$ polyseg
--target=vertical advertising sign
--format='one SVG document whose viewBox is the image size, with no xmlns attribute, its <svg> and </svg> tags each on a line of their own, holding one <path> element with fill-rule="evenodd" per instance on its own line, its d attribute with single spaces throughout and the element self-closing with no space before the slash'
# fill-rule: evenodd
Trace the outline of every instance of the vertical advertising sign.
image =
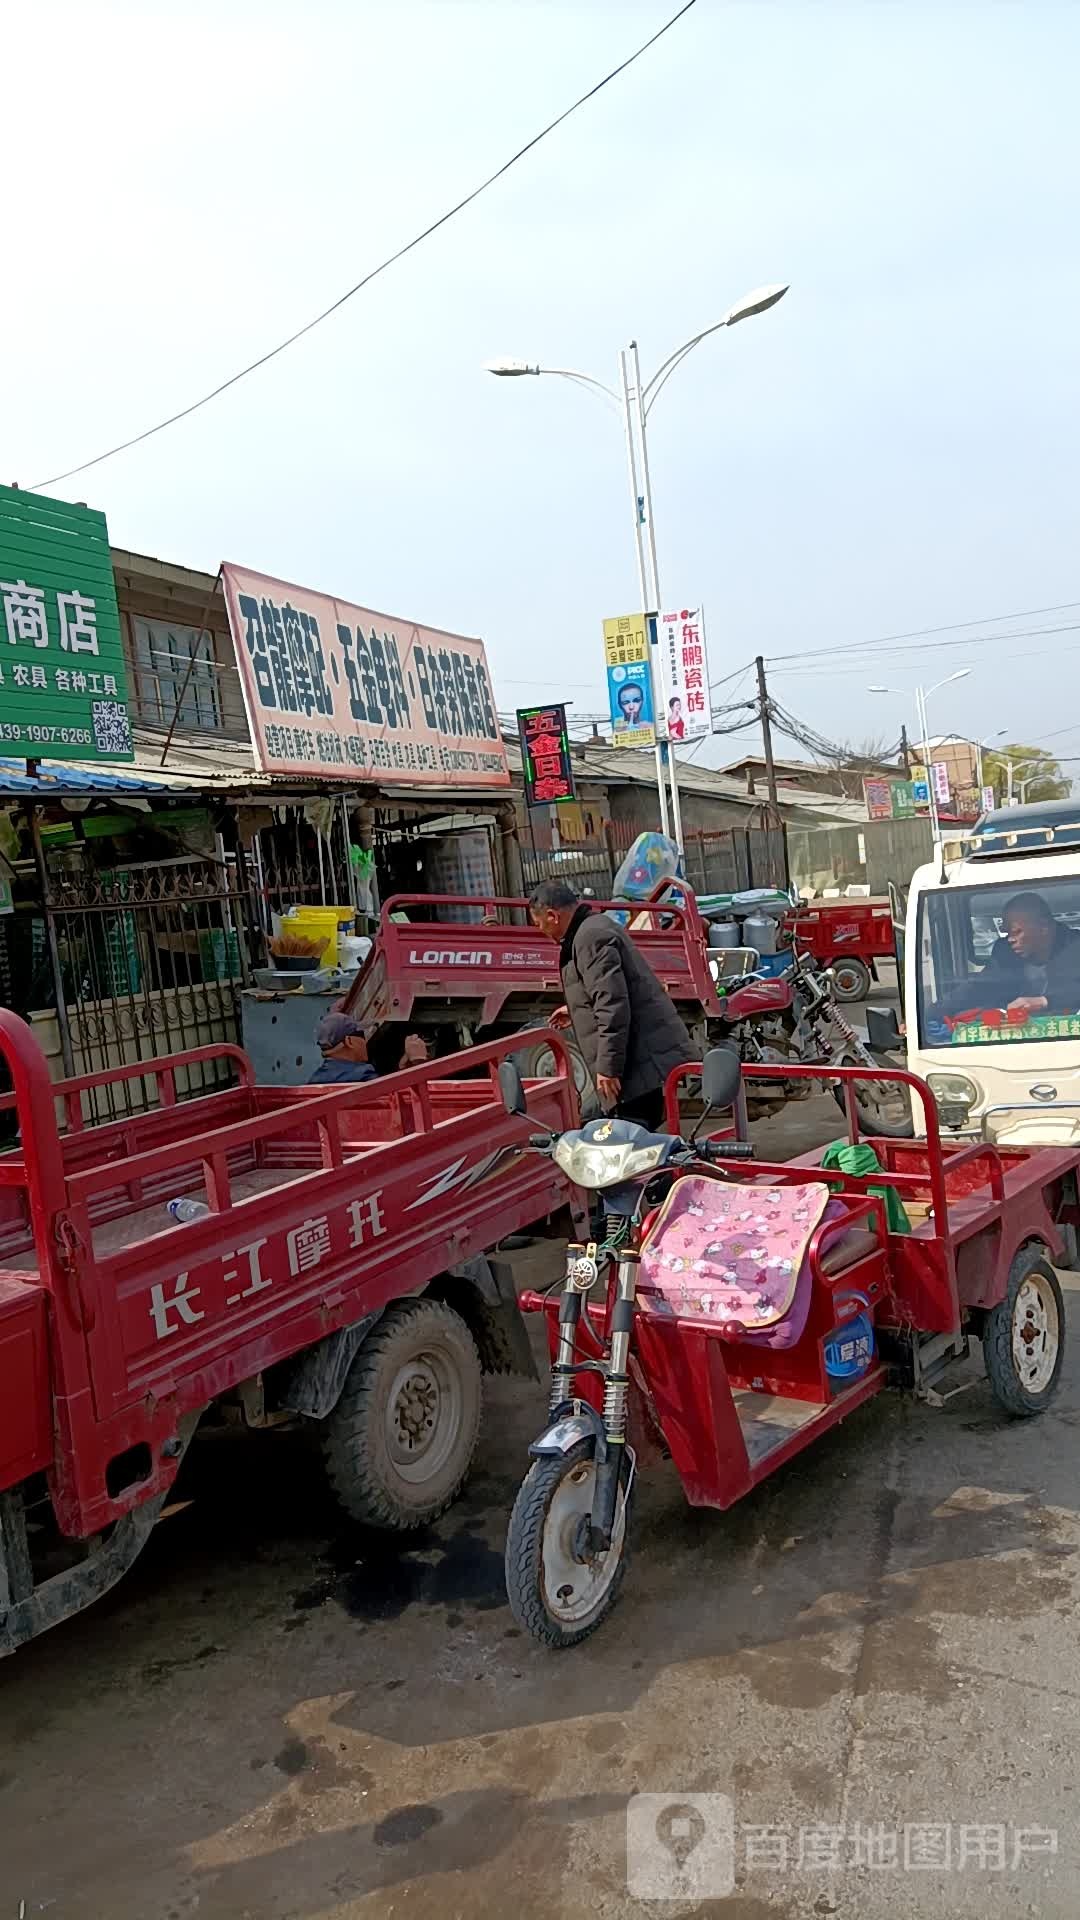
<svg viewBox="0 0 1080 1920">
<path fill-rule="evenodd" d="M 996 802 L 994 789 L 992 785 L 984 785 L 981 790 L 981 803 L 983 811 L 994 811 Z"/>
<path fill-rule="evenodd" d="M 708 667 L 702 608 L 683 609 L 658 616 L 658 650 L 657 732 L 660 738 L 675 742 L 700 739 L 711 731 L 711 704 L 709 692 Z"/>
<path fill-rule="evenodd" d="M 910 770 L 910 777 L 915 806 L 929 808 L 930 799 L 929 780 L 926 766 L 921 764 L 913 764 Z"/>
<path fill-rule="evenodd" d="M 525 799 L 528 806 L 536 805 L 572 803 L 575 797 L 573 774 L 567 730 L 565 705 L 555 704 L 516 711 L 524 778 Z"/>
<path fill-rule="evenodd" d="M 864 778 L 863 783 L 864 797 L 869 820 L 891 819 L 893 810 L 890 784 L 887 780 L 879 778 Z"/>
<path fill-rule="evenodd" d="M 948 808 L 950 804 L 949 768 L 946 762 L 937 762 L 932 764 L 931 773 L 935 797 L 939 808 Z"/>
<path fill-rule="evenodd" d="M 648 627 L 644 613 L 608 618 L 603 623 L 605 660 L 613 741 L 617 747 L 653 748 L 657 737 L 654 715 Z"/>
<path fill-rule="evenodd" d="M 17 758 L 117 762 L 134 758 L 124 656 L 106 520 L 101 512 L 0 486 L 0 751 Z"/>
</svg>

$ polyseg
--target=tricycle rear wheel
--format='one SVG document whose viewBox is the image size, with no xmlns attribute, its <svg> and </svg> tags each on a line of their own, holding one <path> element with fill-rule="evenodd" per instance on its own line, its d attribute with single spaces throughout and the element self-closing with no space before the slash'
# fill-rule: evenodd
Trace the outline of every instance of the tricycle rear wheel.
<svg viewBox="0 0 1080 1920">
<path fill-rule="evenodd" d="M 863 961 L 853 955 L 832 960 L 829 964 L 834 994 L 839 1001 L 849 1003 L 860 1002 L 867 997 L 871 983 L 870 970 Z"/>
<path fill-rule="evenodd" d="M 614 1607 L 624 1578 L 629 1554 L 630 1466 L 624 1462 L 611 1545 L 606 1553 L 581 1562 L 574 1553 L 591 1512 L 596 1470 L 591 1441 L 583 1440 L 565 1454 L 546 1455 L 535 1460 L 519 1491 L 508 1526 L 505 1554 L 507 1592 L 514 1617 L 537 1641 L 555 1650 L 575 1646 L 597 1629 Z"/>
<path fill-rule="evenodd" d="M 329 1484 L 348 1517 L 387 1530 L 404 1531 L 430 1523 L 450 1506 L 468 1474 L 478 1437 L 482 1400 L 481 1364 L 475 1341 L 461 1317 L 442 1302 L 417 1298 L 391 1306 L 355 1356 L 337 1407 L 326 1422 L 323 1449 Z"/>
<path fill-rule="evenodd" d="M 1056 1274 L 1041 1246 L 1029 1246 L 1020 1250 L 1012 1264 L 1005 1298 L 987 1314 L 982 1336 L 987 1377 L 997 1400 L 1014 1417 L 1029 1417 L 1044 1411 L 1056 1391 L 1064 1355 L 1065 1322 L 1062 1294 Z"/>
</svg>

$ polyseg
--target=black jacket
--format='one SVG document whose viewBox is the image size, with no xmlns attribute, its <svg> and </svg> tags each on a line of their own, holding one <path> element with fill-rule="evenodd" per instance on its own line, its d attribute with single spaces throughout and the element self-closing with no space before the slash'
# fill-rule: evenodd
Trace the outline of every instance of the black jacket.
<svg viewBox="0 0 1080 1920">
<path fill-rule="evenodd" d="M 1053 946 L 1046 962 L 1041 964 L 1025 960 L 1013 952 L 1006 938 L 997 942 L 981 975 L 983 981 L 999 984 L 1003 1006 L 1019 997 L 1044 997 L 1048 1002 L 1047 1011 L 1056 1014 L 1080 1011 L 1080 934 L 1058 923 L 1055 929 Z"/>
<path fill-rule="evenodd" d="M 661 984 L 626 932 L 607 914 L 582 906 L 577 910 L 561 945 L 560 964 L 563 989 L 576 1040 L 591 1074 L 618 1077 L 622 1084 L 620 1101 L 630 1101 L 661 1087 L 672 1068 L 695 1057 L 686 1027 Z"/>
</svg>

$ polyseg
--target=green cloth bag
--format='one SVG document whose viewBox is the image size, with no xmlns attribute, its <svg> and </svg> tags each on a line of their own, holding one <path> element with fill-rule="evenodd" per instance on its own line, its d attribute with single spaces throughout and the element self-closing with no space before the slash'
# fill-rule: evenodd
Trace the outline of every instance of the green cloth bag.
<svg viewBox="0 0 1080 1920">
<path fill-rule="evenodd" d="M 832 1142 L 824 1150 L 820 1164 L 823 1170 L 835 1170 L 858 1176 L 865 1176 L 882 1170 L 875 1148 L 866 1143 L 853 1146 L 846 1140 L 840 1139 Z M 887 1230 L 891 1233 L 906 1234 L 911 1232 L 911 1225 L 899 1195 L 890 1182 L 868 1187 L 867 1192 L 883 1200 Z"/>
</svg>

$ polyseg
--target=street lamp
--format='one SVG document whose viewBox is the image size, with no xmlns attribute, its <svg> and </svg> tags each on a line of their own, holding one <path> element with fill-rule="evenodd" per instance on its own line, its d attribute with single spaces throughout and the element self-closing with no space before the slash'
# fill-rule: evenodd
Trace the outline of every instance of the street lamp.
<svg viewBox="0 0 1080 1920">
<path fill-rule="evenodd" d="M 643 387 L 636 340 L 620 351 L 618 390 L 578 370 L 544 366 L 519 360 L 503 359 L 487 363 L 485 370 L 502 379 L 544 375 L 560 377 L 598 393 L 622 411 L 626 438 L 640 595 L 646 620 L 651 622 L 651 640 L 656 645 L 655 619 L 661 608 L 646 429 L 646 418 L 667 379 L 686 356 L 707 336 L 774 307 L 788 289 L 786 284 L 759 288 L 729 308 L 722 318 L 690 338 L 671 354 Z M 676 757 L 673 744 L 668 754 L 671 791 L 671 823 L 678 846 L 683 843 Z M 655 748 L 656 772 L 662 832 L 670 832 L 663 752 L 658 732 Z M 655 683 L 650 649 L 649 672 L 653 695 L 653 711 L 659 729 Z"/>
<path fill-rule="evenodd" d="M 914 690 L 917 720 L 922 749 L 923 760 L 929 775 L 928 786 L 932 834 L 936 843 L 940 842 L 941 834 L 937 800 L 930 761 L 930 746 L 926 713 L 926 704 L 929 697 L 943 687 L 969 675 L 972 669 L 963 668 L 955 671 L 929 688 L 916 686 Z M 873 684 L 867 689 L 872 692 L 904 696 L 900 690 L 879 684 Z"/>
</svg>

